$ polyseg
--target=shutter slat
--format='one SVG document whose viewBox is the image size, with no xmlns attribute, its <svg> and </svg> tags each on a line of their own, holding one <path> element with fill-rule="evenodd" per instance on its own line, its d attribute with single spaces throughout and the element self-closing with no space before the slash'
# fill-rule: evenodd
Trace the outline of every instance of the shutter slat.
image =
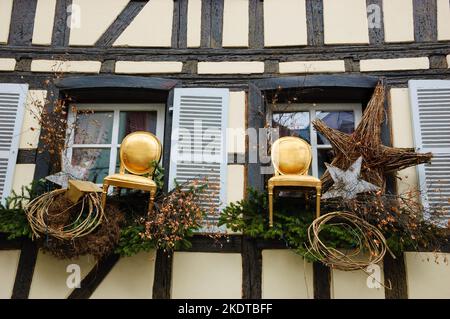
<svg viewBox="0 0 450 319">
<path fill-rule="evenodd" d="M 170 176 L 170 188 L 174 188 L 174 179 L 180 184 L 197 179 L 207 178 L 209 185 L 217 189 L 206 188 L 201 196 L 202 208 L 207 209 L 211 202 L 221 207 L 226 202 L 225 195 L 227 160 L 226 156 L 225 141 L 226 133 L 229 89 L 174 89 L 173 122 Z M 209 221 L 215 221 L 218 216 L 209 216 Z"/>
<path fill-rule="evenodd" d="M 19 137 L 23 119 L 25 98 L 28 89 L 28 85 L 18 84 L 0 84 L 0 198 L 3 202 L 6 197 L 9 196 L 11 190 L 13 174 L 17 156 Z"/>
<path fill-rule="evenodd" d="M 433 210 L 446 210 L 441 224 L 445 224 L 450 214 L 450 81 L 425 81 L 410 81 L 409 83 L 413 115 L 416 146 L 420 151 L 424 152 L 433 151 L 433 158 L 430 164 L 423 165 L 419 166 L 419 180 L 424 201 L 425 206 Z"/>
</svg>

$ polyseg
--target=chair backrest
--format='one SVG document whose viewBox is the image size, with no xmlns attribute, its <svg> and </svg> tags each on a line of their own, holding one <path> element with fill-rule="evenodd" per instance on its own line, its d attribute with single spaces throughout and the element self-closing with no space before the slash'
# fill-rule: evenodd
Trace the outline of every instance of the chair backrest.
<svg viewBox="0 0 450 319">
<path fill-rule="evenodd" d="M 160 142 L 156 136 L 151 133 L 143 131 L 137 131 L 126 136 L 121 143 L 120 152 L 120 173 L 124 173 L 125 170 L 133 174 L 138 175 L 148 174 L 153 172 L 154 168 L 152 164 L 153 161 L 159 162 L 162 152 L 162 147 Z"/>
<path fill-rule="evenodd" d="M 311 147 L 307 142 L 302 139 L 297 137 L 290 136 L 288 137 L 282 137 L 274 142 L 271 148 L 271 157 L 273 165 L 274 166 L 276 175 L 307 175 L 312 159 Z"/>
</svg>

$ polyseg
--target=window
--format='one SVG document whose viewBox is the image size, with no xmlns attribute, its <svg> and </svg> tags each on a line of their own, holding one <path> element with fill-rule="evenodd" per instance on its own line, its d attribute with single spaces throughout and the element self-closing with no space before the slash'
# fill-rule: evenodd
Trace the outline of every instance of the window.
<svg viewBox="0 0 450 319">
<path fill-rule="evenodd" d="M 119 172 L 120 161 L 118 151 L 123 138 L 128 134 L 137 131 L 147 131 L 156 135 L 163 144 L 164 132 L 164 114 L 165 106 L 161 104 L 76 104 L 76 112 L 69 112 L 69 128 L 73 128 L 69 135 L 69 145 L 66 156 L 64 158 L 65 163 L 77 168 L 80 173 L 79 178 L 101 184 L 106 176 Z"/>
<path fill-rule="evenodd" d="M 302 138 L 311 144 L 313 157 L 310 174 L 319 178 L 326 170 L 325 163 L 330 163 L 333 157 L 331 145 L 325 137 L 315 131 L 311 123 L 314 119 L 319 119 L 325 122 L 328 126 L 339 130 L 346 133 L 352 133 L 359 122 L 362 114 L 361 104 L 353 104 L 300 104 L 278 105 L 268 113 L 268 119 L 274 128 L 278 128 L 280 137 L 287 136 L 296 136 Z"/>
</svg>

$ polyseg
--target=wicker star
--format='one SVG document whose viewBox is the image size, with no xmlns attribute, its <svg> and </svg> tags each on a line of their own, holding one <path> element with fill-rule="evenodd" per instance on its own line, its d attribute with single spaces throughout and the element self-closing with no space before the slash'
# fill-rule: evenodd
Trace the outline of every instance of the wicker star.
<svg viewBox="0 0 450 319">
<path fill-rule="evenodd" d="M 312 121 L 315 129 L 326 137 L 331 143 L 335 156 L 331 165 L 345 170 L 351 166 L 359 157 L 363 157 L 361 169 L 361 177 L 366 181 L 379 187 L 384 191 L 385 185 L 385 174 L 401 170 L 413 166 L 430 162 L 432 155 L 431 153 L 416 153 L 412 148 L 394 148 L 383 145 L 381 141 L 381 125 L 384 119 L 385 91 L 383 84 L 379 83 L 363 115 L 361 122 L 356 129 L 354 133 L 350 135 L 328 127 L 323 121 L 319 120 Z M 322 177 L 323 188 L 326 190 L 334 183 L 328 169 Z"/>
<path fill-rule="evenodd" d="M 344 199 L 352 199 L 356 198 L 357 194 L 369 192 L 374 191 L 378 191 L 379 187 L 360 179 L 360 174 L 362 161 L 362 157 L 361 157 L 354 163 L 345 171 L 333 166 L 326 163 L 327 168 L 334 182 L 333 186 L 321 197 L 325 199 L 341 197 Z"/>
</svg>

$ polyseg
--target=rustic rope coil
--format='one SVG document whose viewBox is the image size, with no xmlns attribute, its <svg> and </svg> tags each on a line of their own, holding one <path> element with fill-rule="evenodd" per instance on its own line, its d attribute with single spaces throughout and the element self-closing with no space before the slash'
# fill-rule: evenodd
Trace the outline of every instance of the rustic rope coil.
<svg viewBox="0 0 450 319">
<path fill-rule="evenodd" d="M 31 201 L 25 208 L 26 215 L 34 235 L 39 238 L 43 235 L 51 236 L 58 239 L 65 240 L 72 240 L 87 235 L 96 229 L 102 222 L 105 217 L 100 196 L 96 193 L 86 193 L 79 202 L 68 206 L 56 214 L 49 215 L 49 210 L 55 202 L 64 195 L 67 189 L 58 189 L 44 194 Z M 81 206 L 77 216 L 66 216 L 70 223 L 67 225 L 52 225 L 48 221 L 51 217 L 70 215 L 77 205 Z"/>
<path fill-rule="evenodd" d="M 385 238 L 381 231 L 363 219 L 350 213 L 344 212 L 334 212 L 322 216 L 316 219 L 308 228 L 309 251 L 313 256 L 326 265 L 333 268 L 345 271 L 362 270 L 366 269 L 369 265 L 381 263 L 387 251 L 395 258 L 392 252 L 390 251 Z M 327 246 L 320 238 L 320 233 L 326 225 L 340 227 L 344 228 L 350 232 L 358 242 L 357 247 L 350 252 L 344 252 L 332 247 Z M 329 223 L 334 219 L 339 221 Z"/>
</svg>

